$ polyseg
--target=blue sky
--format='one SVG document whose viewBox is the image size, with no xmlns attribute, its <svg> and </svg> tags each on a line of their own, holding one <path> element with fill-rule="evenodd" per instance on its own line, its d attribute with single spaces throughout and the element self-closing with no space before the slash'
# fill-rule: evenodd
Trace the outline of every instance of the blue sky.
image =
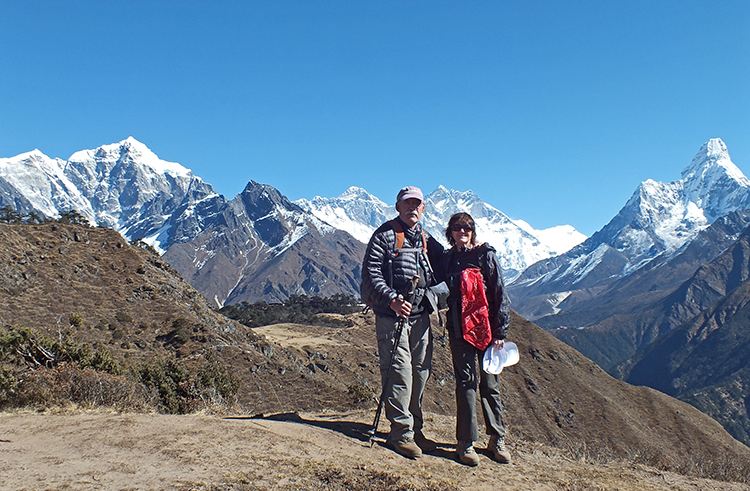
<svg viewBox="0 0 750 491">
<path fill-rule="evenodd" d="M 37 148 L 50 157 L 68 158 L 73 152 L 136 137 L 163 159 L 181 163 L 231 199 L 251 180 L 272 185 L 290 198 L 335 197 L 354 184 L 391 203 L 402 185 L 416 184 L 428 193 L 440 185 L 462 191 L 470 189 L 496 208 L 539 229 L 569 223 L 588 236 L 609 222 L 643 180 L 674 181 L 707 139 L 722 137 L 736 166 L 750 175 L 750 2 L 745 0 L 709 1 L 520 1 L 149 1 L 3 0 L 0 4 L 0 157 L 11 157 Z"/>
</svg>

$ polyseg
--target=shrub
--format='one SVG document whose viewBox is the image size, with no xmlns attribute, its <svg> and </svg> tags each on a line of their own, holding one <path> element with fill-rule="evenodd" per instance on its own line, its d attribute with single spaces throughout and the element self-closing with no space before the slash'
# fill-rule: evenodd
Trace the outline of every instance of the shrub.
<svg viewBox="0 0 750 491">
<path fill-rule="evenodd" d="M 236 378 L 219 365 L 211 353 L 206 353 L 207 362 L 205 367 L 192 373 L 184 364 L 172 359 L 160 359 L 134 368 L 134 378 L 151 390 L 158 399 L 157 405 L 160 411 L 171 414 L 186 414 L 211 405 L 223 404 L 229 406 L 234 404 L 239 384 Z"/>
<path fill-rule="evenodd" d="M 22 223 L 22 216 L 10 206 L 6 206 L 0 208 L 0 222 L 5 223 Z"/>
<path fill-rule="evenodd" d="M 212 352 L 206 352 L 204 364 L 189 367 L 173 359 L 157 360 L 130 368 L 128 377 L 122 376 L 120 366 L 109 351 L 100 346 L 78 345 L 65 336 L 59 341 L 54 341 L 31 329 L 0 328 L 0 406 L 23 406 L 46 407 L 71 403 L 89 406 L 103 405 L 124 409 L 139 409 L 154 407 L 163 412 L 175 414 L 189 413 L 201 408 L 216 406 L 230 406 L 235 403 L 239 385 L 237 378 L 218 362 Z M 23 381 L 15 374 L 20 370 L 24 370 Z M 176 323 L 177 328 L 186 328 L 186 324 L 181 321 Z"/>
<path fill-rule="evenodd" d="M 359 403 L 373 400 L 375 396 L 375 392 L 370 386 L 365 383 L 354 383 L 348 387 L 348 392 L 353 398 L 355 403 Z"/>
<path fill-rule="evenodd" d="M 58 223 L 67 224 L 73 224 L 83 226 L 87 228 L 91 226 L 89 220 L 79 212 L 75 210 L 69 210 L 60 214 L 60 216 L 57 220 Z"/>
<path fill-rule="evenodd" d="M 0 405 L 2 405 L 13 398 L 17 394 L 18 386 L 18 381 L 12 370 L 3 366 L 0 366 Z"/>
<path fill-rule="evenodd" d="M 32 211 L 24 218 L 24 221 L 29 224 L 42 224 L 47 222 L 48 221 L 45 217 L 41 216 L 36 213 Z"/>
<path fill-rule="evenodd" d="M 112 355 L 110 351 L 101 349 L 98 349 L 90 359 L 88 366 L 97 371 L 101 371 L 113 374 L 121 374 L 121 369 L 119 365 Z"/>
<path fill-rule="evenodd" d="M 70 325 L 79 328 L 81 327 L 83 323 L 83 318 L 78 314 L 74 313 L 70 315 L 69 322 Z"/>
<path fill-rule="evenodd" d="M 172 323 L 172 330 L 163 337 L 158 338 L 163 340 L 167 343 L 179 348 L 190 340 L 192 336 L 192 330 L 189 321 L 184 318 L 177 318 Z"/>
<path fill-rule="evenodd" d="M 74 342 L 66 335 L 62 335 L 60 340 L 53 340 L 34 330 L 27 328 L 16 329 L 10 328 L 0 332 L 0 362 L 12 357 L 16 365 L 25 364 L 33 368 L 43 367 L 52 368 L 63 362 L 75 363 L 82 368 L 89 367 L 117 375 L 122 371 L 110 352 L 100 348 L 93 350 L 89 344 L 80 345 Z"/>
<path fill-rule="evenodd" d="M 61 406 L 72 403 L 87 407 L 105 406 L 120 409 L 143 410 L 151 405 L 148 392 L 143 385 L 132 382 L 124 377 L 88 368 L 82 369 L 75 364 L 63 363 L 53 369 L 35 369 L 27 374 L 23 382 L 19 384 L 17 396 L 12 400 L 13 405 L 20 407 L 40 407 Z"/>
<path fill-rule="evenodd" d="M 139 247 L 141 248 L 148 251 L 149 252 L 156 256 L 160 256 L 158 250 L 141 239 L 136 239 L 131 242 L 132 247 L 133 246 Z"/>
<path fill-rule="evenodd" d="M 180 364 L 174 360 L 156 360 L 136 368 L 134 374 L 137 381 L 143 384 L 158 397 L 158 409 L 163 412 L 171 414 L 185 414 L 191 412 L 195 409 L 193 405 L 197 395 L 194 389 L 194 384 L 189 375 L 188 371 Z"/>
<path fill-rule="evenodd" d="M 208 351 L 205 356 L 206 360 L 206 365 L 201 374 L 201 386 L 206 389 L 206 394 L 210 396 L 212 403 L 225 403 L 231 407 L 236 401 L 236 397 L 239 387 L 239 380 L 234 376 L 223 366 L 218 362 L 212 351 Z"/>
</svg>

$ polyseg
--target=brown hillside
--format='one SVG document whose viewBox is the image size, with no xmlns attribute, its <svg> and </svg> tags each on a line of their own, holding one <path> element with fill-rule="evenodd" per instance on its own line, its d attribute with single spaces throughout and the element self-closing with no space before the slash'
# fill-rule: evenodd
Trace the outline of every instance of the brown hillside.
<svg viewBox="0 0 750 491">
<path fill-rule="evenodd" d="M 160 356 L 176 356 L 187 360 L 198 359 L 208 350 L 215 351 L 219 360 L 231 368 L 241 382 L 238 411 L 247 414 L 329 410 L 374 409 L 374 398 L 361 396 L 379 391 L 372 315 L 352 314 L 353 328 L 288 325 L 275 325 L 253 331 L 216 313 L 205 300 L 158 257 L 141 248 L 130 246 L 114 231 L 56 224 L 40 225 L 0 225 L 0 322 L 2 326 L 31 327 L 55 336 L 67 329 L 76 340 L 107 346 L 123 364 Z M 750 450 L 729 436 L 719 424 L 690 406 L 651 389 L 631 386 L 612 378 L 592 362 L 530 322 L 513 315 L 509 339 L 518 344 L 522 361 L 503 372 L 504 401 L 511 442 L 550 444 L 591 456 L 636 458 L 667 469 L 715 474 L 719 468 L 748 466 Z M 434 414 L 435 425 L 427 433 L 452 443 L 452 427 L 436 423 L 453 414 L 453 383 L 448 350 L 436 342 L 434 373 L 425 402 L 427 411 Z M 185 319 L 191 327 L 191 339 L 181 346 L 170 335 L 175 319 Z M 69 320 L 74 313 L 84 320 L 78 327 L 71 327 Z"/>
<path fill-rule="evenodd" d="M 199 294 L 158 256 L 142 248 L 131 246 L 115 230 L 56 224 L 34 225 L 0 224 L 0 326 L 28 327 L 40 330 L 55 338 L 66 332 L 78 341 L 108 347 L 120 361 L 134 361 L 173 354 L 175 345 L 169 335 L 178 319 L 185 319 L 192 338 L 177 353 L 185 356 L 202 347 L 227 345 L 239 341 L 251 342 L 260 339 L 248 329 L 216 313 Z M 74 314 L 82 320 L 78 327 L 71 326 L 71 318 Z"/>
</svg>

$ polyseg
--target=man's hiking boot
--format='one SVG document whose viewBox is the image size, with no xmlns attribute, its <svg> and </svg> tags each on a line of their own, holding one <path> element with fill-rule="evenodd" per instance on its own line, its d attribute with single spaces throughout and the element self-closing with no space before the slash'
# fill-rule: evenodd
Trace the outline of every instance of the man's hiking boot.
<svg viewBox="0 0 750 491">
<path fill-rule="evenodd" d="M 420 448 L 424 453 L 429 453 L 434 452 L 437 448 L 437 444 L 433 441 L 428 439 L 422 432 L 415 433 L 414 441 Z"/>
<path fill-rule="evenodd" d="M 396 441 L 389 441 L 390 445 L 394 448 L 394 450 L 400 454 L 405 457 L 414 459 L 419 457 L 422 455 L 422 451 L 412 438 L 408 437 L 404 437 Z"/>
<path fill-rule="evenodd" d="M 491 436 L 487 448 L 487 450 L 492 453 L 494 460 L 500 463 L 504 464 L 508 464 L 511 460 L 511 456 L 504 443 L 504 439 L 497 436 Z"/>
<path fill-rule="evenodd" d="M 458 442 L 457 447 L 457 452 L 460 462 L 466 465 L 475 466 L 479 464 L 479 458 L 473 446 L 473 442 Z"/>
</svg>

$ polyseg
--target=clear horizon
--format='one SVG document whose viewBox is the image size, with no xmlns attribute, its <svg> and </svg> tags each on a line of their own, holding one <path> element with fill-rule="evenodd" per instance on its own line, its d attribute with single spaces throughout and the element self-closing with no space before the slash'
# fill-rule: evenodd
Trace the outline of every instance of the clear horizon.
<svg viewBox="0 0 750 491">
<path fill-rule="evenodd" d="M 722 138 L 735 165 L 747 175 L 750 160 L 750 2 L 669 1 L 483 2 L 229 2 L 53 2 L 14 2 L 4 5 L 0 24 L 0 92 L 0 157 L 7 158 L 36 149 L 51 157 L 66 159 L 77 151 L 114 143 L 133 136 L 164 160 L 181 164 L 231 199 L 251 180 L 271 185 L 291 199 L 340 196 L 349 186 L 359 186 L 388 203 L 403 185 L 413 184 L 430 193 L 441 184 L 450 189 L 475 192 L 482 200 L 539 230 L 568 223 L 589 237 L 613 218 L 643 180 L 675 181 L 706 140 Z"/>
</svg>

